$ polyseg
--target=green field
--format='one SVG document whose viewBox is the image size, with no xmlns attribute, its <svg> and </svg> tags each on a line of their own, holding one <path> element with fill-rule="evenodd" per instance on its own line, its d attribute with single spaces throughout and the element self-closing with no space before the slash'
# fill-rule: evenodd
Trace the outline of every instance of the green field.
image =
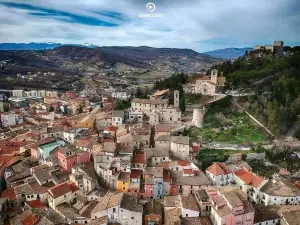
<svg viewBox="0 0 300 225">
<path fill-rule="evenodd" d="M 201 149 L 198 155 L 198 160 L 201 164 L 202 170 L 204 170 L 208 167 L 214 162 L 226 162 L 229 156 L 234 154 L 241 153 L 245 156 L 250 153 L 254 153 L 256 151 L 252 150 L 246 151 L 230 150 L 208 149 Z"/>
<path fill-rule="evenodd" d="M 186 135 L 193 137 L 202 139 L 203 142 L 224 142 L 236 144 L 254 144 L 261 143 L 269 141 L 269 137 L 264 134 L 245 113 L 229 108 L 218 109 L 214 108 L 210 108 L 205 116 L 204 121 L 204 127 L 202 128 L 191 127 L 190 129 L 186 131 Z"/>
</svg>

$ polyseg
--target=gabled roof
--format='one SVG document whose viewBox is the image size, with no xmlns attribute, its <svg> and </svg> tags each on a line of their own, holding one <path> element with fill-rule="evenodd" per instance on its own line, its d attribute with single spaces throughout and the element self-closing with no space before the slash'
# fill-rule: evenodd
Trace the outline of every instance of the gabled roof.
<svg viewBox="0 0 300 225">
<path fill-rule="evenodd" d="M 114 207 L 118 205 L 120 205 L 121 201 L 123 197 L 123 193 L 119 193 L 115 194 L 114 193 L 110 193 L 99 200 L 98 204 L 96 206 L 92 211 L 92 213 L 94 213 L 105 210 L 106 209 Z"/>
<path fill-rule="evenodd" d="M 48 207 L 39 200 L 33 200 L 31 201 L 27 201 L 26 204 L 27 206 L 28 204 L 29 208 L 46 208 Z"/>
<path fill-rule="evenodd" d="M 253 187 L 258 188 L 263 182 L 264 180 L 265 179 L 255 174 L 244 169 L 240 169 L 235 172 L 235 176 L 239 177 L 244 183 L 248 185 L 252 185 Z"/>
<path fill-rule="evenodd" d="M 53 187 L 48 190 L 49 194 L 54 198 L 57 198 L 66 194 L 70 192 L 74 192 L 78 190 L 77 186 L 71 182 L 65 182 L 63 183 L 62 183 Z"/>
<path fill-rule="evenodd" d="M 232 173 L 233 172 L 229 169 L 225 163 L 214 163 L 214 164 L 210 166 L 210 167 L 206 170 L 210 173 L 217 176 L 219 175 L 223 175 Z"/>
</svg>

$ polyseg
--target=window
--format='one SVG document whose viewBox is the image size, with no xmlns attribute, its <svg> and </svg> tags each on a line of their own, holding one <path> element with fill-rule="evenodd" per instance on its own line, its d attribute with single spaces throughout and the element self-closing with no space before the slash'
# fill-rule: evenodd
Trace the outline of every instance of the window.
<svg viewBox="0 0 300 225">
<path fill-rule="evenodd" d="M 186 217 L 188 217 L 188 214 L 186 214 Z"/>
<path fill-rule="evenodd" d="M 116 211 L 115 207 L 114 209 L 113 207 L 113 213 L 117 212 Z"/>
<path fill-rule="evenodd" d="M 134 218 L 135 217 L 131 217 L 132 221 Z"/>
</svg>

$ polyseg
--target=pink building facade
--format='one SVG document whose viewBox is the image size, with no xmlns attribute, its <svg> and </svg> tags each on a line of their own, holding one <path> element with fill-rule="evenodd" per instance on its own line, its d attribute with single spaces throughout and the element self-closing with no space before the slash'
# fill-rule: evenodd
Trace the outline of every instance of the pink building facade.
<svg viewBox="0 0 300 225">
<path fill-rule="evenodd" d="M 71 172 L 72 167 L 78 164 L 83 163 L 90 162 L 91 158 L 91 154 L 88 152 L 75 152 L 70 150 L 62 149 L 64 150 L 60 151 L 57 153 L 58 157 L 59 165 L 66 170 L 70 172 Z"/>
<path fill-rule="evenodd" d="M 212 205 L 211 210 L 211 219 L 214 225 L 236 225 L 238 224 L 243 225 L 254 225 L 254 215 L 255 211 L 251 203 L 247 200 L 247 196 L 240 190 L 232 190 L 227 192 L 219 192 L 215 195 L 211 195 L 211 201 Z"/>
</svg>

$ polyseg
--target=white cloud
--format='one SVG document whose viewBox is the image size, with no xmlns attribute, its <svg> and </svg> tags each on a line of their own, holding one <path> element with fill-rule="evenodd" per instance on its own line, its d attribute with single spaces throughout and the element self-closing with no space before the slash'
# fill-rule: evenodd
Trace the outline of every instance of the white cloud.
<svg viewBox="0 0 300 225">
<path fill-rule="evenodd" d="M 290 12 L 293 0 L 286 1 L 276 0 L 203 0 L 180 1 L 176 0 L 168 1 L 164 0 L 156 1 L 156 12 L 165 14 L 163 18 L 139 18 L 137 14 L 146 12 L 145 7 L 147 1 L 135 0 L 120 0 L 116 1 L 106 0 L 53 0 L 49 1 L 29 0 L 25 2 L 34 6 L 87 16 L 119 24 L 119 26 L 113 27 L 93 26 L 81 24 L 70 23 L 49 17 L 39 17 L 27 14 L 30 10 L 13 8 L 0 5 L 0 42 L 40 42 L 83 43 L 87 42 L 99 45 L 131 45 L 136 46 L 145 45 L 157 47 L 167 47 L 190 48 L 200 51 L 218 48 L 238 46 L 250 46 L 258 42 L 264 44 L 275 39 L 283 39 L 288 42 L 296 42 L 300 39 L 299 24 L 299 12 Z M 94 13 L 105 10 L 119 12 L 127 16 L 130 20 L 121 22 L 119 20 Z M 6 2 L 25 3 L 20 0 L 4 0 Z"/>
</svg>

